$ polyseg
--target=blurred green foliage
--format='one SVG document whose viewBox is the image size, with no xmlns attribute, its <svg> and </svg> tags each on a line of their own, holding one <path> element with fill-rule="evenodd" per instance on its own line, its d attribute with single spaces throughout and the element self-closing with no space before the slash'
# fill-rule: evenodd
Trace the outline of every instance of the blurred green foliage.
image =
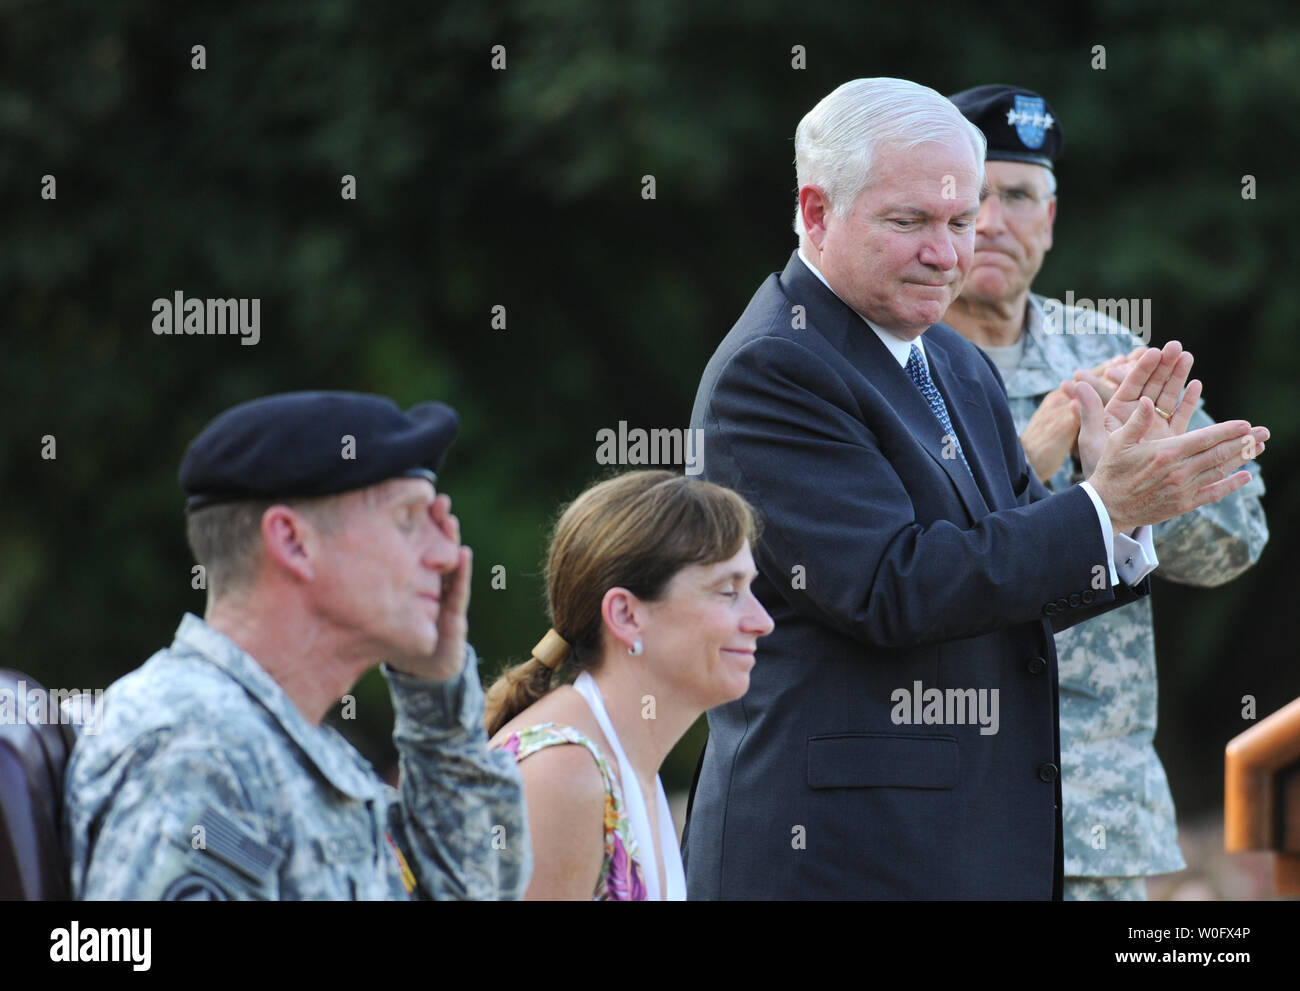
<svg viewBox="0 0 1300 991">
<path fill-rule="evenodd" d="M 176 469 L 188 441 L 222 408 L 264 393 L 309 387 L 383 392 L 405 405 L 436 396 L 459 408 L 465 426 L 442 475 L 477 557 L 472 622 L 486 677 L 525 653 L 547 627 L 539 577 L 546 531 L 560 505 L 597 476 L 595 431 L 608 426 L 686 426 L 702 366 L 759 283 L 794 250 L 792 136 L 799 117 L 836 84 L 861 75 L 903 75 L 948 92 L 991 81 L 1026 85 L 1048 96 L 1066 130 L 1055 247 L 1035 288 L 1055 295 L 1151 297 L 1157 343 L 1176 336 L 1196 354 L 1211 412 L 1267 424 L 1274 434 L 1263 462 L 1272 542 L 1253 572 L 1217 591 L 1159 585 L 1155 598 L 1162 679 L 1160 744 L 1182 813 L 1219 804 L 1223 742 L 1242 729 L 1241 696 L 1255 695 L 1262 716 L 1300 693 L 1289 611 L 1288 559 L 1297 553 L 1296 265 L 1300 194 L 1293 181 L 1300 85 L 1300 33 L 1287 0 L 1227 8 L 1222 3 L 1095 2 L 1053 9 L 996 2 L 954 10 L 766 0 L 710 10 L 684 0 L 500 0 L 490 3 L 231 2 L 198 9 L 126 0 L 115 4 L 0 2 L 0 173 L 7 245 L 0 257 L 3 422 L 0 427 L 0 661 L 58 686 L 103 687 L 168 642 L 183 610 L 203 611 L 203 593 L 191 589 Z M 180 289 L 190 296 L 261 297 L 262 342 L 152 335 L 150 302 Z M 359 686 L 358 721 L 344 727 L 378 764 L 389 760 L 387 699 L 375 674 Z M 702 737 L 698 726 L 665 769 L 669 787 L 685 787 Z M 57 200 L 41 200 L 42 175 L 57 177 Z M 342 175 L 356 176 L 357 200 L 340 199 Z M 57 459 L 40 458 L 42 436 L 56 436 Z M 491 69 L 492 46 L 505 45 L 506 70 Z M 507 307 L 507 329 L 489 326 L 496 304 Z M 190 68 L 195 44 L 206 46 L 206 69 Z M 1256 177 L 1257 199 L 1241 198 L 1244 175 Z M 642 199 L 642 176 L 655 176 L 657 198 Z M 806 47 L 806 69 L 792 69 L 792 46 Z M 494 564 L 506 568 L 506 589 L 489 585 Z"/>
</svg>

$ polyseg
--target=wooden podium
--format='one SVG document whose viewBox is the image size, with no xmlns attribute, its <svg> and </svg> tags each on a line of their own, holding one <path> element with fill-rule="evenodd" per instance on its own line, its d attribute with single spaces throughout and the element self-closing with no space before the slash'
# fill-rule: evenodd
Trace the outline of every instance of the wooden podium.
<svg viewBox="0 0 1300 991">
<path fill-rule="evenodd" d="M 1261 849 L 1276 850 L 1275 885 L 1278 894 L 1300 895 L 1300 699 L 1297 699 L 1231 740 L 1225 749 L 1225 850 L 1232 852 Z"/>
</svg>

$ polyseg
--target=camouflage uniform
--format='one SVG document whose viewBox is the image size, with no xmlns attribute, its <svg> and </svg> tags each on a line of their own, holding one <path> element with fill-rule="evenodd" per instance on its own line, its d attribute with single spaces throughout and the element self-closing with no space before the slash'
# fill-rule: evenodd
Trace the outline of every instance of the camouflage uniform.
<svg viewBox="0 0 1300 991">
<path fill-rule="evenodd" d="M 510 755 L 488 750 L 482 719 L 483 697 L 472 647 L 461 676 L 438 684 L 384 668 L 395 711 L 394 741 L 401 759 L 401 792 L 387 785 L 333 727 L 311 725 L 268 673 L 237 645 L 193 615 L 184 616 L 172 645 L 107 689 L 101 733 L 81 736 L 67 770 L 65 838 L 70 853 L 74 896 L 83 899 L 404 899 L 411 897 L 487 899 L 521 897 L 532 865 L 520 779 Z"/>
<path fill-rule="evenodd" d="M 1185 868 L 1177 842 L 1174 805 L 1166 777 L 1153 745 L 1157 719 L 1157 685 L 1151 600 L 1146 597 L 1058 634 L 1065 871 L 1070 899 L 1070 877 L 1133 878 Z M 1021 433 L 1045 396 L 1078 369 L 1088 369 L 1141 344 L 1126 327 L 1102 313 L 1049 301 L 1045 320 L 1044 297 L 1030 294 L 1023 356 L 1016 371 L 1005 377 L 1011 412 Z M 1269 535 L 1259 498 L 1265 489 L 1255 464 L 1251 462 L 1252 482 L 1227 498 L 1157 526 L 1153 535 L 1161 567 L 1154 574 L 1177 583 L 1206 587 L 1229 581 L 1256 562 Z M 1047 485 L 1058 492 L 1079 480 L 1073 460 L 1069 458 Z M 1189 430 L 1213 423 L 1202 407 L 1194 414 Z M 1088 885 L 1075 885 L 1074 897 L 1088 897 Z"/>
</svg>

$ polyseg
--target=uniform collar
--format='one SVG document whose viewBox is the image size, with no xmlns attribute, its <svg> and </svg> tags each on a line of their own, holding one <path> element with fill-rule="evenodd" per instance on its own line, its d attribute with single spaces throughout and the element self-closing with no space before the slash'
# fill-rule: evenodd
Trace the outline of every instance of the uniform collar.
<svg viewBox="0 0 1300 991">
<path fill-rule="evenodd" d="M 332 727 L 311 725 L 281 687 L 257 661 L 226 636 L 211 627 L 198 616 L 186 612 L 175 635 L 174 651 L 194 654 L 213 665 L 238 683 L 258 703 L 262 706 L 323 776 L 338 790 L 352 798 L 363 801 L 375 797 L 374 776 L 359 764 L 360 759 L 351 746 Z"/>
<path fill-rule="evenodd" d="M 1008 398 L 1012 399 L 1041 396 L 1058 387 L 1063 376 L 1053 369 L 1049 359 L 1050 347 L 1045 328 L 1043 298 L 1030 292 L 1024 322 L 1024 350 L 1019 364 L 1015 370 L 1004 378 Z"/>
</svg>

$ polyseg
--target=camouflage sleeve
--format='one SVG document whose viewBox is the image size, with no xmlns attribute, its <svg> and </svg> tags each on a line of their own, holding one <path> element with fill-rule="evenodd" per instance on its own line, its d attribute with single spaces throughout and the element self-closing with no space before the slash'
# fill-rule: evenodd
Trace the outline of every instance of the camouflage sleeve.
<svg viewBox="0 0 1300 991">
<path fill-rule="evenodd" d="M 488 749 L 483 719 L 483 697 L 474 650 L 467 646 L 467 661 L 460 676 L 442 683 L 413 678 L 384 666 L 395 711 L 393 739 L 400 755 L 401 783 L 400 845 L 407 854 L 423 894 L 436 899 L 512 899 L 522 897 L 531 873 L 531 847 L 524 808 L 521 778 L 511 755 Z"/>
<path fill-rule="evenodd" d="M 208 740 L 177 740 L 161 738 L 133 748 L 125 773 L 105 777 L 119 782 L 94 823 L 70 822 L 79 843 L 88 843 L 84 858 L 73 865 L 74 896 L 86 900 L 262 900 L 278 898 L 277 870 L 283 855 L 269 844 L 257 817 L 251 814 L 245 790 L 228 759 Z"/>
<path fill-rule="evenodd" d="M 1173 582 L 1202 587 L 1212 587 L 1225 583 L 1241 574 L 1257 561 L 1269 536 L 1266 520 L 1260 498 L 1266 490 L 1257 464 L 1251 461 L 1246 466 L 1254 477 L 1246 486 L 1216 503 L 1210 504 L 1157 526 L 1153 534 L 1161 568 L 1154 574 Z M 1215 423 L 1202 406 L 1193 416 L 1188 429 L 1193 430 Z"/>
</svg>

